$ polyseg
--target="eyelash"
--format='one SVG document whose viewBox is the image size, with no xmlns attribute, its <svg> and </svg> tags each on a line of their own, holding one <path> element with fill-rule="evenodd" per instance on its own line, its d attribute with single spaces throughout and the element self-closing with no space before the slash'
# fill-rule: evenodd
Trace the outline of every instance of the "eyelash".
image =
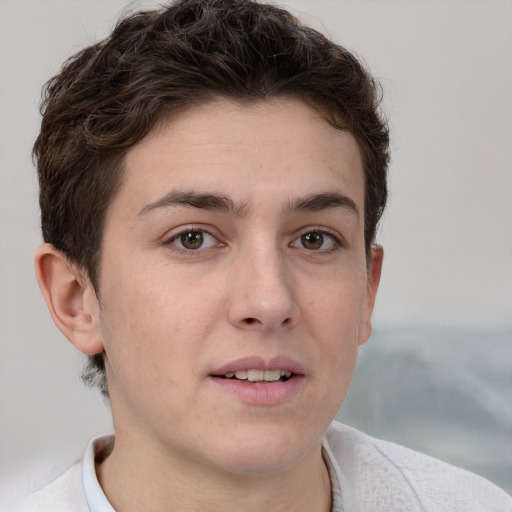
<svg viewBox="0 0 512 512">
<path fill-rule="evenodd" d="M 217 239 L 218 238 L 205 229 L 197 226 L 186 226 L 178 232 L 163 240 L 162 245 L 172 248 L 171 250 L 187 256 L 194 256 L 202 250 L 208 249 L 211 247 L 204 248 L 202 243 L 197 249 L 186 248 L 177 246 L 175 242 L 180 240 L 184 236 L 191 233 L 205 235 L 215 240 L 215 247 L 222 247 L 225 245 Z"/>
<path fill-rule="evenodd" d="M 311 253 L 324 254 L 329 254 L 347 246 L 345 241 L 339 236 L 323 228 L 318 226 L 305 228 L 299 232 L 298 236 L 291 241 L 288 247 L 293 247 L 305 250 Z M 197 226 L 186 226 L 177 233 L 174 233 L 163 241 L 162 245 L 169 247 L 174 251 L 189 256 L 196 256 L 199 252 L 212 248 L 210 247 L 203 247 L 203 243 L 196 249 L 181 247 L 177 246 L 175 242 L 180 240 L 184 235 L 191 234 L 200 234 L 203 236 L 211 237 L 215 242 L 215 248 L 220 248 L 225 246 L 218 238 L 205 229 Z M 309 249 L 303 246 L 298 247 L 294 245 L 296 242 L 300 243 L 303 237 L 311 234 L 320 235 L 324 244 L 326 237 L 332 241 L 332 246 L 327 249 Z"/>
<path fill-rule="evenodd" d="M 339 250 L 347 247 L 344 239 L 339 235 L 333 233 L 320 226 L 310 227 L 304 228 L 294 240 L 289 245 L 293 247 L 294 242 L 300 242 L 303 237 L 310 234 L 315 234 L 319 235 L 323 237 L 323 241 L 325 241 L 325 238 L 329 238 L 332 242 L 332 247 L 325 249 L 317 249 L 319 250 L 308 249 L 305 247 L 297 247 L 303 249 L 309 252 L 319 254 L 329 254 L 335 252 Z"/>
</svg>

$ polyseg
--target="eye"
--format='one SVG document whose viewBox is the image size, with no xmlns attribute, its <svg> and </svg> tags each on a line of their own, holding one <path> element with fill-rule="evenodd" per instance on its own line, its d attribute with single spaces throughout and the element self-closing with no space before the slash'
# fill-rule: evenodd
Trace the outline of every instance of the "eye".
<svg viewBox="0 0 512 512">
<path fill-rule="evenodd" d="M 298 238 L 292 242 L 291 246 L 294 247 L 306 249 L 312 251 L 328 251 L 333 249 L 341 244 L 334 235 L 321 231 L 309 231 L 304 233 Z"/>
<path fill-rule="evenodd" d="M 172 245 L 184 251 L 195 251 L 201 249 L 206 249 L 221 245 L 215 237 L 203 230 L 197 230 L 187 229 L 169 239 L 164 245 Z"/>
</svg>

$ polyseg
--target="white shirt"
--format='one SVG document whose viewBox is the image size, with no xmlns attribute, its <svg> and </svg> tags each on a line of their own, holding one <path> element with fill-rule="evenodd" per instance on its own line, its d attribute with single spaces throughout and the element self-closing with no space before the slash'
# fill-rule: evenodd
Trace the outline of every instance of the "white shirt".
<svg viewBox="0 0 512 512">
<path fill-rule="evenodd" d="M 322 440 L 323 454 L 330 476 L 333 501 L 332 512 L 512 512 L 512 498 L 496 486 L 483 478 L 430 457 L 392 443 L 378 440 L 334 421 Z M 95 470 L 95 455 L 111 440 L 111 436 L 103 436 L 90 442 L 81 463 L 77 463 L 51 484 L 30 496 L 12 512 L 115 512 L 105 495 L 98 481 Z"/>
</svg>

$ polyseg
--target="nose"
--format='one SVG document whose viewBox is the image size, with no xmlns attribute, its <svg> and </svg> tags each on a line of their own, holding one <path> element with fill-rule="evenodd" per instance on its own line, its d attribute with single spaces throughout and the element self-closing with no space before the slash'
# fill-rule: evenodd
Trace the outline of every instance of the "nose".
<svg viewBox="0 0 512 512">
<path fill-rule="evenodd" d="M 240 254 L 232 269 L 232 283 L 228 314 L 230 323 L 239 329 L 248 330 L 273 331 L 286 330 L 290 329 L 298 323 L 300 316 L 300 311 L 297 303 L 294 279 L 292 273 L 288 267 L 283 256 L 276 247 L 260 248 Z"/>
</svg>

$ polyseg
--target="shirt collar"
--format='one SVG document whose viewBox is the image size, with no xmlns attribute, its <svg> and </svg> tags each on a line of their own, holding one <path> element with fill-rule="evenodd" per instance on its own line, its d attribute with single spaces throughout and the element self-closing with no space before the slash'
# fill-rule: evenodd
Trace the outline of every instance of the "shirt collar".
<svg viewBox="0 0 512 512">
<path fill-rule="evenodd" d="M 96 475 L 95 462 L 97 455 L 103 451 L 113 443 L 113 434 L 94 438 L 89 444 L 85 453 L 82 464 L 82 482 L 86 501 L 91 512 L 116 512 L 105 495 Z"/>
<path fill-rule="evenodd" d="M 82 464 L 82 482 L 85 496 L 90 512 L 116 512 L 106 497 L 98 480 L 95 468 L 95 462 L 99 454 L 110 448 L 114 438 L 113 434 L 108 434 L 91 440 L 86 450 Z M 340 470 L 325 435 L 322 442 L 322 453 L 324 461 L 328 470 L 331 485 L 332 501 L 332 507 L 331 512 L 344 512 L 341 493 L 341 485 Z"/>
<path fill-rule="evenodd" d="M 331 485 L 332 503 L 331 512 L 344 512 L 341 488 L 341 471 L 329 444 L 326 436 L 324 435 L 322 442 L 322 455 L 328 471 Z"/>
</svg>

